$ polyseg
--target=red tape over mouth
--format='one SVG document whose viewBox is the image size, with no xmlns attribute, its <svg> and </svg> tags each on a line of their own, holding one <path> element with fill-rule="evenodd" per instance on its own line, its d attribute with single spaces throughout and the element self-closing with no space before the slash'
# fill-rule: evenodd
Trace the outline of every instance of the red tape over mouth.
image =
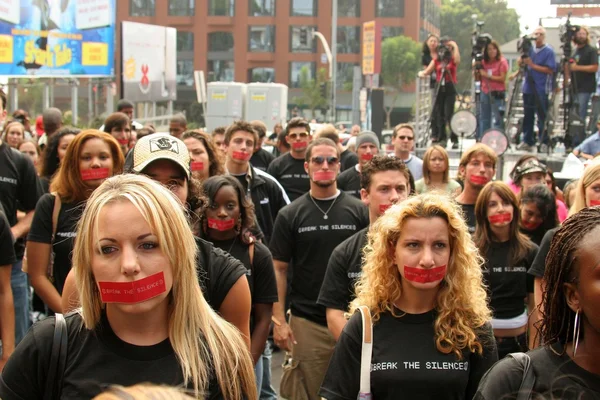
<svg viewBox="0 0 600 400">
<path fill-rule="evenodd" d="M 481 185 L 485 185 L 489 180 L 487 177 L 479 175 L 471 175 L 470 178 L 470 182 L 474 184 Z"/>
<path fill-rule="evenodd" d="M 135 304 L 148 300 L 166 292 L 166 286 L 163 271 L 139 280 L 130 282 L 98 282 L 101 299 L 103 303 L 112 303 Z"/>
<path fill-rule="evenodd" d="M 198 162 L 191 162 L 191 170 L 194 171 L 203 171 L 204 169 L 204 163 L 200 161 Z"/>
<path fill-rule="evenodd" d="M 374 155 L 375 154 L 369 153 L 364 153 L 361 155 L 361 159 L 367 161 L 369 161 L 373 159 Z"/>
<path fill-rule="evenodd" d="M 80 171 L 82 180 L 86 181 L 88 180 L 92 180 L 103 179 L 109 177 L 109 168 L 90 168 L 92 169 L 88 169 L 82 170 Z"/>
<path fill-rule="evenodd" d="M 521 225 L 526 229 L 532 231 L 539 227 L 541 225 L 541 221 L 540 223 L 532 223 L 524 221 L 521 221 Z"/>
<path fill-rule="evenodd" d="M 295 149 L 301 149 L 306 148 L 308 144 L 306 142 L 302 141 L 298 142 L 293 142 L 292 144 L 292 148 Z"/>
<path fill-rule="evenodd" d="M 118 143 L 122 145 L 129 145 L 130 142 L 129 139 L 117 139 Z"/>
<path fill-rule="evenodd" d="M 335 180 L 335 172 L 333 171 L 318 171 L 313 174 L 313 180 L 318 181 L 324 181 Z"/>
<path fill-rule="evenodd" d="M 208 227 L 212 229 L 215 229 L 221 231 L 227 231 L 231 229 L 235 226 L 235 221 L 232 219 L 223 220 L 217 219 L 208 218 Z"/>
<path fill-rule="evenodd" d="M 444 266 L 435 267 L 428 269 L 426 269 L 415 267 L 404 266 L 404 278 L 410 281 L 418 283 L 427 283 L 439 281 L 443 279 L 446 274 L 446 265 L 442 265 Z"/>
<path fill-rule="evenodd" d="M 599 206 L 600 204 L 600 200 L 590 200 L 590 206 Z"/>
<path fill-rule="evenodd" d="M 234 151 L 232 155 L 232 156 L 234 159 L 246 161 L 250 159 L 252 154 L 239 151 Z"/>
<path fill-rule="evenodd" d="M 385 211 L 386 211 L 394 204 L 390 203 L 388 204 L 380 204 L 379 206 L 379 210 L 381 214 L 385 213 Z"/>
<path fill-rule="evenodd" d="M 510 222 L 512 219 L 512 214 L 508 213 L 503 213 L 494 215 L 488 217 L 489 222 L 493 224 L 497 224 L 506 222 Z"/>
</svg>

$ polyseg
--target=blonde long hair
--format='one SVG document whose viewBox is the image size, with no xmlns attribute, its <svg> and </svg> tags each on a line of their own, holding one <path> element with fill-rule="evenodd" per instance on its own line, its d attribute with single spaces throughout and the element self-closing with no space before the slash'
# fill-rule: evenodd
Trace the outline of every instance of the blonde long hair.
<svg viewBox="0 0 600 400">
<path fill-rule="evenodd" d="M 451 251 L 446 275 L 440 284 L 435 306 L 438 315 L 434 324 L 436 348 L 445 355 L 454 352 L 461 360 L 463 348 L 481 354 L 483 347 L 477 332 L 492 318 L 487 303 L 487 294 L 482 281 L 482 260 L 471 238 L 459 207 L 445 195 L 428 193 L 413 197 L 399 204 L 392 206 L 370 229 L 368 236 L 368 243 L 364 250 L 365 261 L 362 275 L 356 286 L 357 297 L 350 305 L 350 313 L 354 313 L 360 305 L 368 306 L 375 322 L 379 319 L 381 313 L 389 312 L 396 316 L 393 302 L 402 295 L 400 275 L 393 259 L 395 248 L 405 221 L 410 218 L 426 218 L 441 217 L 448 223 L 449 241 Z"/>
<path fill-rule="evenodd" d="M 212 368 L 224 397 L 228 399 L 257 399 L 257 393 L 252 361 L 246 345 L 237 329 L 222 319 L 212 310 L 203 297 L 198 281 L 196 267 L 197 246 L 181 206 L 168 189 L 144 176 L 127 174 L 109 178 L 93 192 L 80 219 L 73 254 L 73 266 L 76 282 L 81 298 L 83 323 L 87 329 L 93 330 L 99 323 L 103 306 L 91 267 L 92 253 L 99 250 L 97 241 L 99 218 L 102 208 L 109 204 L 122 201 L 130 201 L 140 212 L 158 238 L 159 246 L 169 260 L 173 275 L 173 285 L 169 296 L 168 325 L 169 339 L 181 366 L 185 384 L 191 384 L 197 398 L 208 389 Z"/>
<path fill-rule="evenodd" d="M 575 197 L 573 204 L 570 209 L 568 215 L 570 216 L 578 212 L 587 207 L 586 204 L 586 199 L 585 190 L 594 182 L 600 178 L 600 160 L 594 160 L 591 164 L 587 166 L 582 176 L 577 183 Z"/>
</svg>

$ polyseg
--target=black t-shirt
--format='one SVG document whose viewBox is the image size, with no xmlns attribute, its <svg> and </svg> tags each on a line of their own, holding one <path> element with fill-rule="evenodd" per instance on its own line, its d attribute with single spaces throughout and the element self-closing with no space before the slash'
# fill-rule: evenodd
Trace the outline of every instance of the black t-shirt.
<svg viewBox="0 0 600 400">
<path fill-rule="evenodd" d="M 541 347 L 527 353 L 530 357 L 531 362 L 530 366 L 533 370 L 535 381 L 530 399 L 535 400 L 557 399 L 566 400 L 585 400 L 600 399 L 600 377 L 578 366 L 565 352 L 560 344 Z M 516 400 L 523 377 L 523 368 L 517 361 L 510 357 L 506 357 L 496 363 L 482 379 L 481 384 L 473 400 Z"/>
<path fill-rule="evenodd" d="M 573 83 L 577 92 L 586 93 L 594 93 L 596 90 L 596 74 L 593 72 L 586 72 L 578 71 L 573 73 Z M 583 66 L 596 65 L 598 64 L 598 57 L 597 50 L 587 43 L 583 48 L 576 48 L 573 58 L 577 65 Z"/>
<path fill-rule="evenodd" d="M 361 198 L 360 193 L 360 173 L 357 171 L 356 166 L 346 170 L 339 175 L 337 179 L 337 183 L 338 189 L 359 199 Z"/>
<path fill-rule="evenodd" d="M 304 168 L 304 159 L 294 159 L 289 152 L 278 157 L 273 161 L 272 161 L 267 170 L 267 173 L 274 177 L 281 185 L 292 202 L 299 197 L 306 193 L 310 190 L 310 182 L 309 177 Z"/>
<path fill-rule="evenodd" d="M 553 237 L 560 227 L 557 227 L 546 232 L 539 246 L 539 249 L 533 262 L 531 267 L 527 272 L 534 277 L 540 278 L 544 278 L 546 258 L 548 254 L 551 244 Z"/>
<path fill-rule="evenodd" d="M 520 230 L 522 233 L 529 237 L 532 242 L 539 246 L 540 245 L 543 238 L 547 232 L 548 231 L 544 229 L 543 225 L 532 231 L 527 230 L 522 228 Z"/>
<path fill-rule="evenodd" d="M 354 288 L 356 281 L 360 278 L 362 271 L 363 249 L 367 242 L 368 227 L 351 236 L 336 247 L 330 257 L 326 272 L 317 303 L 326 307 L 344 311 L 348 310 L 349 303 L 356 297 Z"/>
<path fill-rule="evenodd" d="M 334 205 L 328 213 L 328 219 L 324 219 L 324 214 L 313 204 L 309 192 L 281 210 L 275 222 L 274 232 L 269 246 L 273 255 L 273 259 L 293 264 L 290 300 L 292 313 L 297 316 L 308 319 L 326 327 L 325 307 L 317 304 L 318 295 L 324 278 L 328 260 L 336 246 L 369 224 L 368 213 L 365 205 L 358 200 L 340 191 Z M 324 211 L 328 210 L 334 200 L 315 200 L 316 204 Z"/>
<path fill-rule="evenodd" d="M 250 162 L 254 168 L 256 168 L 266 172 L 268 167 L 273 160 L 275 160 L 275 156 L 269 152 L 262 148 L 255 152 L 254 152 L 250 160 Z"/>
<path fill-rule="evenodd" d="M 0 266 L 10 266 L 16 262 L 16 258 L 14 250 L 13 241 L 13 237 L 10 228 L 9 224 L 3 212 L 0 211 Z"/>
<path fill-rule="evenodd" d="M 104 313 L 96 329 L 92 331 L 84 328 L 82 318 L 77 312 L 66 317 L 68 332 L 68 350 L 61 399 L 91 399 L 113 385 L 130 386 L 141 382 L 169 386 L 181 386 L 184 382 L 182 370 L 168 338 L 153 346 L 136 346 L 123 341 L 114 333 Z M 31 400 L 44 398 L 44 391 L 48 373 L 54 332 L 54 318 L 47 318 L 32 327 L 11 356 L 3 370 L 0 382 L 0 398 L 7 399 Z M 210 380 L 208 399 L 222 398 L 216 379 Z"/>
<path fill-rule="evenodd" d="M 213 309 L 213 310 L 218 311 L 223 301 L 229 292 L 232 286 L 238 281 L 240 277 L 246 274 L 246 269 L 242 263 L 224 251 L 205 240 L 196 237 L 196 242 L 198 249 L 197 269 L 199 282 L 206 300 Z"/>
<path fill-rule="evenodd" d="M 57 222 L 55 239 L 52 243 L 52 217 L 55 201 L 55 197 L 51 194 L 44 194 L 40 199 L 36 207 L 30 231 L 28 237 L 28 241 L 48 244 L 52 244 L 52 248 L 54 255 L 54 264 L 53 268 L 54 284 L 59 294 L 62 294 L 64 283 L 72 265 L 72 252 L 77 229 L 77 224 L 82 214 L 85 204 L 84 202 L 78 203 L 67 203 L 61 202 L 61 206 Z"/>
<path fill-rule="evenodd" d="M 474 234 L 476 226 L 475 208 L 475 204 L 465 204 L 459 203 L 460 206 L 462 210 L 464 218 L 469 230 L 469 233 Z"/>
<path fill-rule="evenodd" d="M 7 219 L 11 227 L 17 224 L 17 202 L 22 210 L 26 212 L 34 210 L 39 199 L 43 194 L 41 185 L 34 166 L 30 158 L 11 148 L 5 143 L 0 143 L 0 202 L 2 205 Z M 16 241 L 14 248 L 17 260 L 21 260 L 24 252 L 24 240 L 21 238 Z"/>
<path fill-rule="evenodd" d="M 444 354 L 437 350 L 435 343 L 434 324 L 437 312 L 432 311 L 423 314 L 406 314 L 399 318 L 394 317 L 390 312 L 382 313 L 379 320 L 373 325 L 373 347 L 371 365 L 371 391 L 373 398 L 378 400 L 393 399 L 471 399 L 477 389 L 480 379 L 498 358 L 495 343 L 490 325 L 486 325 L 479 336 L 483 346 L 483 355 L 478 355 L 465 350 L 461 360 L 454 353 Z M 357 400 L 360 383 L 360 363 L 362 343 L 362 316 L 357 312 L 344 328 L 336 346 L 319 394 L 329 400 Z M 403 315 L 401 311 L 397 310 L 398 315 Z"/>
<path fill-rule="evenodd" d="M 357 154 L 347 149 L 343 151 L 342 150 L 340 157 L 340 171 L 342 172 L 353 167 L 357 164 L 358 164 L 358 158 Z"/>
<path fill-rule="evenodd" d="M 491 243 L 485 255 L 484 274 L 484 280 L 488 289 L 490 305 L 494 318 L 501 319 L 508 319 L 516 317 L 524 313 L 524 300 L 528 293 L 533 293 L 533 278 L 526 273 L 531 266 L 539 248 L 535 245 L 528 253 L 526 257 L 514 265 L 510 265 L 510 241 L 500 243 L 496 242 Z"/>
<path fill-rule="evenodd" d="M 230 174 L 234 177 L 239 181 L 243 188 L 245 193 L 250 197 L 250 192 L 248 189 L 249 187 L 248 176 L 245 172 L 244 174 Z"/>
</svg>

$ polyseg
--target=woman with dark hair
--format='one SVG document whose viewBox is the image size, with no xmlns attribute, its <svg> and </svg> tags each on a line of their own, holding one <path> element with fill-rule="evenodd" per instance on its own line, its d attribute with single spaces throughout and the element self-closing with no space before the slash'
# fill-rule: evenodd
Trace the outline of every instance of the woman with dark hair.
<svg viewBox="0 0 600 400">
<path fill-rule="evenodd" d="M 38 201 L 28 237 L 26 254 L 28 262 L 27 266 L 31 284 L 38 295 L 53 312 L 62 313 L 61 296 L 64 283 L 71 267 L 76 228 L 86 202 L 93 192 L 106 178 L 122 173 L 124 161 L 117 142 L 108 134 L 95 130 L 86 130 L 75 137 L 68 147 L 60 168 L 50 187 L 52 193 L 47 193 Z"/>
<path fill-rule="evenodd" d="M 484 278 L 490 297 L 490 307 L 493 312 L 492 326 L 498 347 L 499 359 L 510 353 L 527 350 L 528 311 L 534 310 L 533 286 L 533 279 L 526 271 L 531 267 L 538 248 L 528 237 L 519 231 L 518 202 L 517 197 L 505 183 L 497 181 L 488 183 L 479 194 L 475 208 L 475 214 L 477 222 L 475 234 L 473 239 L 485 261 L 483 266 Z M 522 303 L 526 297 L 527 307 Z"/>
<path fill-rule="evenodd" d="M 556 199 L 557 213 L 560 224 L 567 218 L 568 214 L 568 209 L 563 200 L 564 199 L 562 191 L 557 187 L 553 172 L 551 168 L 548 166 L 546 166 L 547 172 L 545 176 L 544 181 L 549 190 L 554 194 Z"/>
<path fill-rule="evenodd" d="M 223 160 L 221 160 L 213 143 L 209 135 L 199 130 L 192 130 L 184 132 L 181 138 L 187 147 L 192 161 L 191 166 L 193 177 L 202 181 L 212 176 L 224 174 Z"/>
<path fill-rule="evenodd" d="M 202 236 L 243 263 L 247 270 L 247 276 L 250 287 L 252 302 L 252 309 L 250 317 L 251 352 L 255 365 L 258 386 L 260 389 L 263 374 L 262 355 L 270 328 L 273 303 L 278 301 L 277 290 L 272 257 L 268 248 L 256 240 L 250 231 L 255 223 L 254 205 L 245 195 L 244 189 L 235 177 L 228 175 L 210 177 L 203 182 L 203 188 L 209 201 L 209 205 L 202 216 Z"/>
<path fill-rule="evenodd" d="M 501 111 L 505 108 L 506 76 L 509 68 L 507 60 L 502 56 L 499 44 L 493 39 L 484 50 L 483 59 L 481 64 L 482 68 L 477 70 L 481 78 L 481 117 L 478 134 L 480 140 L 484 132 L 492 127 L 502 130 L 504 126 Z"/>
<path fill-rule="evenodd" d="M 598 249 L 600 245 L 600 207 L 590 207 L 582 210 L 567 219 L 562 227 L 556 232 L 546 259 L 545 284 L 541 309 L 542 315 L 540 330 L 543 346 L 528 353 L 529 362 L 523 363 L 510 356 L 496 363 L 483 378 L 474 399 L 479 400 L 514 399 L 518 398 L 549 399 L 598 399 L 600 395 L 600 359 L 598 355 L 600 339 L 598 305 Z M 530 393 L 523 392 L 524 383 L 531 383 Z"/>
<path fill-rule="evenodd" d="M 535 160 L 539 162 L 539 160 L 536 155 L 530 154 L 525 154 L 520 157 L 516 162 L 513 168 L 509 174 L 510 179 L 506 182 L 513 192 L 518 195 L 521 190 L 520 186 L 515 182 L 517 180 L 518 172 L 517 172 L 522 165 L 531 160 Z"/>
<path fill-rule="evenodd" d="M 535 244 L 539 246 L 546 232 L 556 227 L 559 223 L 556 208 L 556 200 L 554 195 L 544 184 L 537 184 L 526 189 L 521 193 L 520 200 L 520 211 L 521 231 L 527 235 Z"/>
<path fill-rule="evenodd" d="M 124 155 L 128 152 L 131 140 L 131 120 L 127 115 L 121 112 L 116 112 L 109 115 L 106 119 L 103 128 L 105 132 L 113 136 L 119 144 Z"/>
<path fill-rule="evenodd" d="M 71 127 L 64 127 L 51 136 L 44 151 L 40 174 L 41 180 L 46 193 L 47 193 L 49 189 L 50 181 L 58 169 L 65 156 L 68 146 L 75 137 L 75 136 L 81 132 L 79 129 Z"/>
<path fill-rule="evenodd" d="M 439 37 L 434 34 L 429 34 L 424 42 L 423 41 L 422 50 L 421 64 L 425 70 L 430 64 L 434 60 L 438 57 L 437 53 L 439 42 Z M 430 78 L 430 88 L 433 89 L 435 88 L 436 80 L 436 75 L 434 71 Z"/>
</svg>

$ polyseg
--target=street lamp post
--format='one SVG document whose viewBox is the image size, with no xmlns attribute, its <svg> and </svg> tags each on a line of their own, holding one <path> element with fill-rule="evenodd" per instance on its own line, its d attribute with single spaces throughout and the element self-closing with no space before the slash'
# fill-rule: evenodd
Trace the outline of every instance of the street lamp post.
<svg viewBox="0 0 600 400">
<path fill-rule="evenodd" d="M 338 0 L 332 0 L 332 24 L 331 22 L 332 30 L 332 57 L 331 64 L 332 62 L 331 93 L 331 107 L 332 123 L 336 123 L 336 98 L 337 66 L 337 28 Z"/>
</svg>

